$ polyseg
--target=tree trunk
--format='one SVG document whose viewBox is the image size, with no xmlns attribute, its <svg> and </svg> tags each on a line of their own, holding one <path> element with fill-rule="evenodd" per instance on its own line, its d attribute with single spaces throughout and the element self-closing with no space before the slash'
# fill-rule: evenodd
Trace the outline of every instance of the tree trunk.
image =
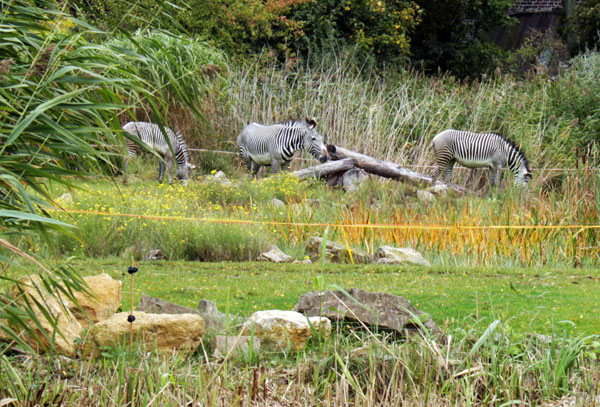
<svg viewBox="0 0 600 407">
<path fill-rule="evenodd" d="M 432 184 L 432 177 L 401 167 L 395 163 L 379 160 L 369 156 L 339 147 L 332 145 L 327 145 L 329 156 L 331 160 L 346 160 L 350 158 L 355 160 L 356 166 L 363 169 L 369 173 L 388 178 L 395 179 L 414 185 L 419 186 L 423 184 Z M 466 191 L 465 188 L 451 184 L 448 186 L 457 193 L 462 194 Z M 438 180 L 436 184 L 445 184 Z"/>
<path fill-rule="evenodd" d="M 291 173 L 293 175 L 301 179 L 310 178 L 310 177 L 317 178 L 328 177 L 335 174 L 347 171 L 355 167 L 356 165 L 356 160 L 352 158 L 347 158 L 334 161 L 329 161 L 323 164 L 311 167 L 298 170 Z"/>
</svg>

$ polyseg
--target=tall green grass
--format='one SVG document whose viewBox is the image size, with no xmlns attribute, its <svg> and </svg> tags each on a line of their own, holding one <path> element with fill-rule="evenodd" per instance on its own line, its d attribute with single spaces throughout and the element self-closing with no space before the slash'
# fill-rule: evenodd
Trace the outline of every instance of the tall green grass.
<svg viewBox="0 0 600 407">
<path fill-rule="evenodd" d="M 516 337 L 497 324 L 483 325 L 475 329 L 452 332 L 448 344 L 435 343 L 426 337 L 414 336 L 402 342 L 390 335 L 367 333 L 348 326 L 337 325 L 330 339 L 316 341 L 300 352 L 288 354 L 261 353 L 254 358 L 234 357 L 221 360 L 212 358 L 210 345 L 206 344 L 189 360 L 176 356 L 159 356 L 141 349 L 132 353 L 125 349 L 105 349 L 100 360 L 39 357 L 36 361 L 20 355 L 0 355 L 0 378 L 5 385 L 0 388 L 0 400 L 20 406 L 31 405 L 99 406 L 142 405 L 168 406 L 192 403 L 206 406 L 237 405 L 341 406 L 346 405 L 377 406 L 464 406 L 557 405 L 558 401 L 574 406 L 595 405 L 597 401 L 598 361 L 598 343 L 595 338 L 532 337 Z"/>
<path fill-rule="evenodd" d="M 222 99 L 215 99 L 206 108 L 206 116 L 215 128 L 209 139 L 203 138 L 204 144 L 234 151 L 235 136 L 250 121 L 271 123 L 290 118 L 313 116 L 317 119 L 318 129 L 325 137 L 327 142 L 415 168 L 428 174 L 434 158 L 429 143 L 436 133 L 449 128 L 477 131 L 496 131 L 514 140 L 523 149 L 534 169 L 533 187 L 544 185 L 557 174 L 548 168 L 574 167 L 576 146 L 598 152 L 595 134 L 600 115 L 596 107 L 600 54 L 591 51 L 576 58 L 554 78 L 541 75 L 526 80 L 506 74 L 489 76 L 466 82 L 462 82 L 449 75 L 426 76 L 416 71 L 382 73 L 360 68 L 343 56 L 282 66 L 271 62 L 263 55 L 247 65 L 232 67 L 228 81 L 228 90 Z M 467 172 L 455 170 L 459 182 L 464 182 Z"/>
</svg>

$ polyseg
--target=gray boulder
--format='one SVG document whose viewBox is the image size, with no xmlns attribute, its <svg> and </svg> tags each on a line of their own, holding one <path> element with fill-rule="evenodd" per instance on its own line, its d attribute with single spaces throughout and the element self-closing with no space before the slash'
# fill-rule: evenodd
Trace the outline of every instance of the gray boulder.
<svg viewBox="0 0 600 407">
<path fill-rule="evenodd" d="M 245 355 L 249 353 L 250 346 L 252 343 L 252 349 L 255 354 L 259 352 L 261 343 L 258 337 L 243 336 L 239 335 L 235 336 L 217 335 L 212 339 L 213 354 L 217 357 L 225 357 L 231 353 Z"/>
<path fill-rule="evenodd" d="M 210 328 L 215 331 L 221 331 L 225 329 L 226 325 L 230 327 L 240 327 L 246 320 L 246 318 L 231 314 L 221 313 L 214 302 L 202 298 L 197 305 L 197 310 L 204 319 Z"/>
<path fill-rule="evenodd" d="M 293 258 L 282 251 L 275 245 L 271 245 L 271 247 L 269 251 L 260 254 L 257 259 L 259 261 L 263 261 L 279 263 L 283 263 L 292 262 Z"/>
<path fill-rule="evenodd" d="M 347 246 L 331 241 L 327 240 L 325 244 L 325 254 L 326 260 L 338 263 L 346 263 L 367 264 L 371 262 L 372 260 L 371 256 L 361 250 L 353 248 L 350 249 L 350 254 Z M 321 257 L 321 253 L 323 241 L 321 237 L 314 236 L 309 238 L 306 244 L 307 251 L 312 261 L 319 261 Z"/>
<path fill-rule="evenodd" d="M 301 296 L 293 310 L 308 316 L 323 316 L 333 320 L 361 323 L 371 328 L 375 327 L 389 331 L 393 331 L 401 335 L 416 333 L 423 327 L 435 338 L 442 343 L 446 343 L 446 337 L 430 315 L 415 308 L 408 300 L 403 297 L 381 292 L 371 292 L 353 288 L 347 290 L 347 294 L 341 291 L 310 292 Z"/>
<path fill-rule="evenodd" d="M 408 263 L 426 266 L 427 267 L 431 266 L 430 262 L 421 255 L 420 253 L 413 249 L 409 248 L 398 248 L 390 246 L 381 246 L 376 252 L 373 259 L 379 264 L 401 264 Z"/>
<path fill-rule="evenodd" d="M 283 208 L 287 205 L 284 202 L 279 199 L 275 198 L 272 198 L 269 202 L 269 204 L 276 208 Z"/>
<path fill-rule="evenodd" d="M 436 196 L 431 192 L 427 190 L 418 190 L 417 193 L 417 197 L 421 202 L 426 203 L 430 203 L 436 201 Z"/>
<path fill-rule="evenodd" d="M 160 249 L 151 249 L 153 250 L 149 250 L 144 257 L 144 260 L 162 260 L 164 259 L 164 255 Z"/>
<path fill-rule="evenodd" d="M 358 168 L 354 168 L 345 172 L 342 177 L 342 184 L 343 188 L 347 191 L 356 191 L 363 182 L 369 178 L 369 176 L 365 170 Z"/>
<path fill-rule="evenodd" d="M 141 311 L 150 314 L 183 314 L 187 313 L 201 315 L 198 311 L 194 309 L 182 306 L 157 298 L 143 294 L 139 301 L 136 308 L 137 311 Z"/>
</svg>

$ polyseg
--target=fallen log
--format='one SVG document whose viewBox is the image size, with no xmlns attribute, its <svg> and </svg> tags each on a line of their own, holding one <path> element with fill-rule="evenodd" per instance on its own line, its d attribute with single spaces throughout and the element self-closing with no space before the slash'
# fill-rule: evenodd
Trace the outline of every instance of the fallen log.
<svg viewBox="0 0 600 407">
<path fill-rule="evenodd" d="M 394 163 L 376 159 L 372 157 L 333 145 L 327 145 L 330 160 L 341 160 L 354 159 L 357 167 L 363 169 L 369 173 L 388 178 L 395 179 L 414 185 L 428 184 L 432 184 L 432 177 L 404 168 Z M 467 189 L 453 184 L 447 186 L 459 194 L 463 194 Z M 447 185 L 438 180 L 435 185 Z"/>
<path fill-rule="evenodd" d="M 293 175 L 301 179 L 313 177 L 314 178 L 324 178 L 342 172 L 348 171 L 356 166 L 356 160 L 353 158 L 345 158 L 334 161 L 329 161 L 323 164 L 298 170 L 291 173 Z"/>
</svg>

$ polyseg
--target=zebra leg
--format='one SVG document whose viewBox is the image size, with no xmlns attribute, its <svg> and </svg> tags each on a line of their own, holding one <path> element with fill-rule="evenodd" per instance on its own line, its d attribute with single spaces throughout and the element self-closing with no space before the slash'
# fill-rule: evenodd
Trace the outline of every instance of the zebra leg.
<svg viewBox="0 0 600 407">
<path fill-rule="evenodd" d="M 123 176 L 122 180 L 123 184 L 123 185 L 127 185 L 128 181 L 127 180 L 127 176 L 129 169 L 129 162 L 130 158 L 129 155 L 125 155 L 124 157 Z"/>
<path fill-rule="evenodd" d="M 490 183 L 492 187 L 497 187 L 500 183 L 500 179 L 502 167 L 494 167 L 491 169 L 492 173 L 490 177 Z"/>
<path fill-rule="evenodd" d="M 159 169 L 158 182 L 161 183 L 163 179 L 165 170 L 165 165 L 161 158 L 160 160 L 159 158 Z"/>
<path fill-rule="evenodd" d="M 455 165 L 456 161 L 455 159 L 451 159 L 446 165 L 445 172 L 444 170 L 445 178 L 444 177 L 446 185 L 451 183 L 451 177 L 454 165 Z"/>
<path fill-rule="evenodd" d="M 278 160 L 274 159 L 271 162 L 271 172 L 272 174 L 276 174 L 279 170 L 279 164 Z"/>
<path fill-rule="evenodd" d="M 167 172 L 168 182 L 170 185 L 172 181 L 173 161 L 173 157 L 169 154 L 167 154 L 166 157 L 166 166 Z"/>
<path fill-rule="evenodd" d="M 437 182 L 438 178 L 442 171 L 442 170 L 446 169 L 445 176 L 447 180 L 449 176 L 448 170 L 451 173 L 454 162 L 455 161 L 451 153 L 445 148 L 441 149 L 436 151 L 435 152 L 436 167 L 432 175 L 432 183 Z"/>
<path fill-rule="evenodd" d="M 252 160 L 250 159 L 249 161 L 248 168 L 252 175 L 252 176 L 257 177 L 258 172 L 260 168 L 260 166 Z"/>
<path fill-rule="evenodd" d="M 281 170 L 283 171 L 287 171 L 289 169 L 290 163 L 289 161 L 284 161 L 281 165 Z"/>
</svg>

